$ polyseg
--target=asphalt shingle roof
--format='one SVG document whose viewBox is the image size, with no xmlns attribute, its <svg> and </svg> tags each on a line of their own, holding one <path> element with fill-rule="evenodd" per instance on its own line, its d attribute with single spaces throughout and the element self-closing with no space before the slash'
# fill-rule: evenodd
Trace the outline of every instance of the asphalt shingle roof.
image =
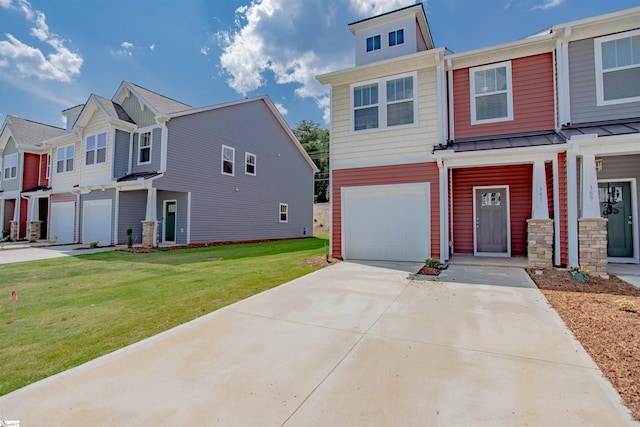
<svg viewBox="0 0 640 427">
<path fill-rule="evenodd" d="M 35 149 L 40 148 L 40 145 L 43 141 L 63 135 L 66 133 L 65 129 L 20 118 L 9 114 L 6 119 L 6 125 L 13 135 L 17 143 L 21 148 L 26 149 L 30 148 Z"/>
<path fill-rule="evenodd" d="M 110 117 L 135 124 L 135 123 L 121 106 L 117 104 L 112 101 L 102 97 L 94 94 L 95 99 L 97 100 Z"/>
<path fill-rule="evenodd" d="M 129 82 L 127 82 L 130 86 L 134 88 L 136 92 L 156 110 L 162 114 L 168 114 L 186 110 L 194 108 L 191 106 L 180 102 L 154 92 Z"/>
</svg>

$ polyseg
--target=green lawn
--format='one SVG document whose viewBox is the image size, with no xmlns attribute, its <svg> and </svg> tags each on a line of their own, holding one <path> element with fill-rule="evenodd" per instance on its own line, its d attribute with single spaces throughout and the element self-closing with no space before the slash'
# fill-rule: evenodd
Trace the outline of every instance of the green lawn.
<svg viewBox="0 0 640 427">
<path fill-rule="evenodd" d="M 314 238 L 253 244 L 246 244 L 139 254 L 111 252 L 14 264 L 0 265 L 0 395 L 47 377 L 183 323 L 267 289 L 271 288 L 318 269 L 303 264 L 303 259 L 327 253 L 326 240 Z M 12 323 L 12 302 L 9 295 L 15 289 L 18 296 L 18 322 Z"/>
</svg>

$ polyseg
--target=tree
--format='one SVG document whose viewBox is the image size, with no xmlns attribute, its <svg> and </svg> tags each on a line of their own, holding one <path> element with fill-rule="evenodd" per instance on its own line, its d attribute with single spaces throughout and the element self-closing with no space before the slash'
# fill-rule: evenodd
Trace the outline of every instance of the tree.
<svg viewBox="0 0 640 427">
<path fill-rule="evenodd" d="M 319 124 L 309 120 L 301 120 L 292 131 L 295 135 L 307 153 L 320 171 L 315 175 L 314 184 L 314 198 L 315 202 L 320 203 L 327 202 L 329 195 L 327 190 L 329 185 L 329 145 L 330 143 L 329 130 L 321 127 Z"/>
</svg>

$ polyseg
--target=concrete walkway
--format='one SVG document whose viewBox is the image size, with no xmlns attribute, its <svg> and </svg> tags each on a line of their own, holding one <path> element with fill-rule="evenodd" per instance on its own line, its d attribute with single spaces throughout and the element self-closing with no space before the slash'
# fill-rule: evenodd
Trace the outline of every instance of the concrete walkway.
<svg viewBox="0 0 640 427">
<path fill-rule="evenodd" d="M 102 247 L 90 249 L 87 245 L 38 245 L 22 244 L 16 243 L 11 245 L 0 248 L 0 264 L 5 264 L 30 261 L 48 259 L 69 256 L 74 256 L 100 252 L 111 251 L 120 248 L 127 247 L 123 245 L 119 246 Z"/>
<path fill-rule="evenodd" d="M 0 398 L 0 419 L 21 420 L 21 425 L 108 426 L 116 425 L 333 426 L 410 426 L 423 425 L 466 426 L 577 425 L 608 426 L 634 425 L 614 390 L 521 269 L 452 266 L 436 281 L 411 281 L 408 277 L 419 268 L 414 264 L 372 264 L 343 262 L 227 307 L 196 320 Z"/>
</svg>

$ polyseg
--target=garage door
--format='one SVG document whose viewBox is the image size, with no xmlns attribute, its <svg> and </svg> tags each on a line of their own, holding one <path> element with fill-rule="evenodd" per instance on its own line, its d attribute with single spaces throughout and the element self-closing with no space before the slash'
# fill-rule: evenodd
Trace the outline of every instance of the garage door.
<svg viewBox="0 0 640 427">
<path fill-rule="evenodd" d="M 429 183 L 423 183 L 414 185 L 359 187 L 344 188 L 342 194 L 343 206 L 342 211 L 343 225 L 343 253 L 346 259 L 406 261 L 423 261 L 429 257 L 430 250 L 429 213 Z"/>
<path fill-rule="evenodd" d="M 51 214 L 50 237 L 53 239 L 57 234 L 57 241 L 61 243 L 70 243 L 74 242 L 74 231 L 75 209 L 75 202 L 60 202 L 51 204 Z"/>
<path fill-rule="evenodd" d="M 83 217 L 82 240 L 83 244 L 88 244 L 92 242 L 99 242 L 100 245 L 107 245 L 111 244 L 111 229 L 112 231 L 111 217 L 112 209 L 111 211 L 112 200 L 99 200 L 97 201 L 83 201 Z"/>
</svg>

